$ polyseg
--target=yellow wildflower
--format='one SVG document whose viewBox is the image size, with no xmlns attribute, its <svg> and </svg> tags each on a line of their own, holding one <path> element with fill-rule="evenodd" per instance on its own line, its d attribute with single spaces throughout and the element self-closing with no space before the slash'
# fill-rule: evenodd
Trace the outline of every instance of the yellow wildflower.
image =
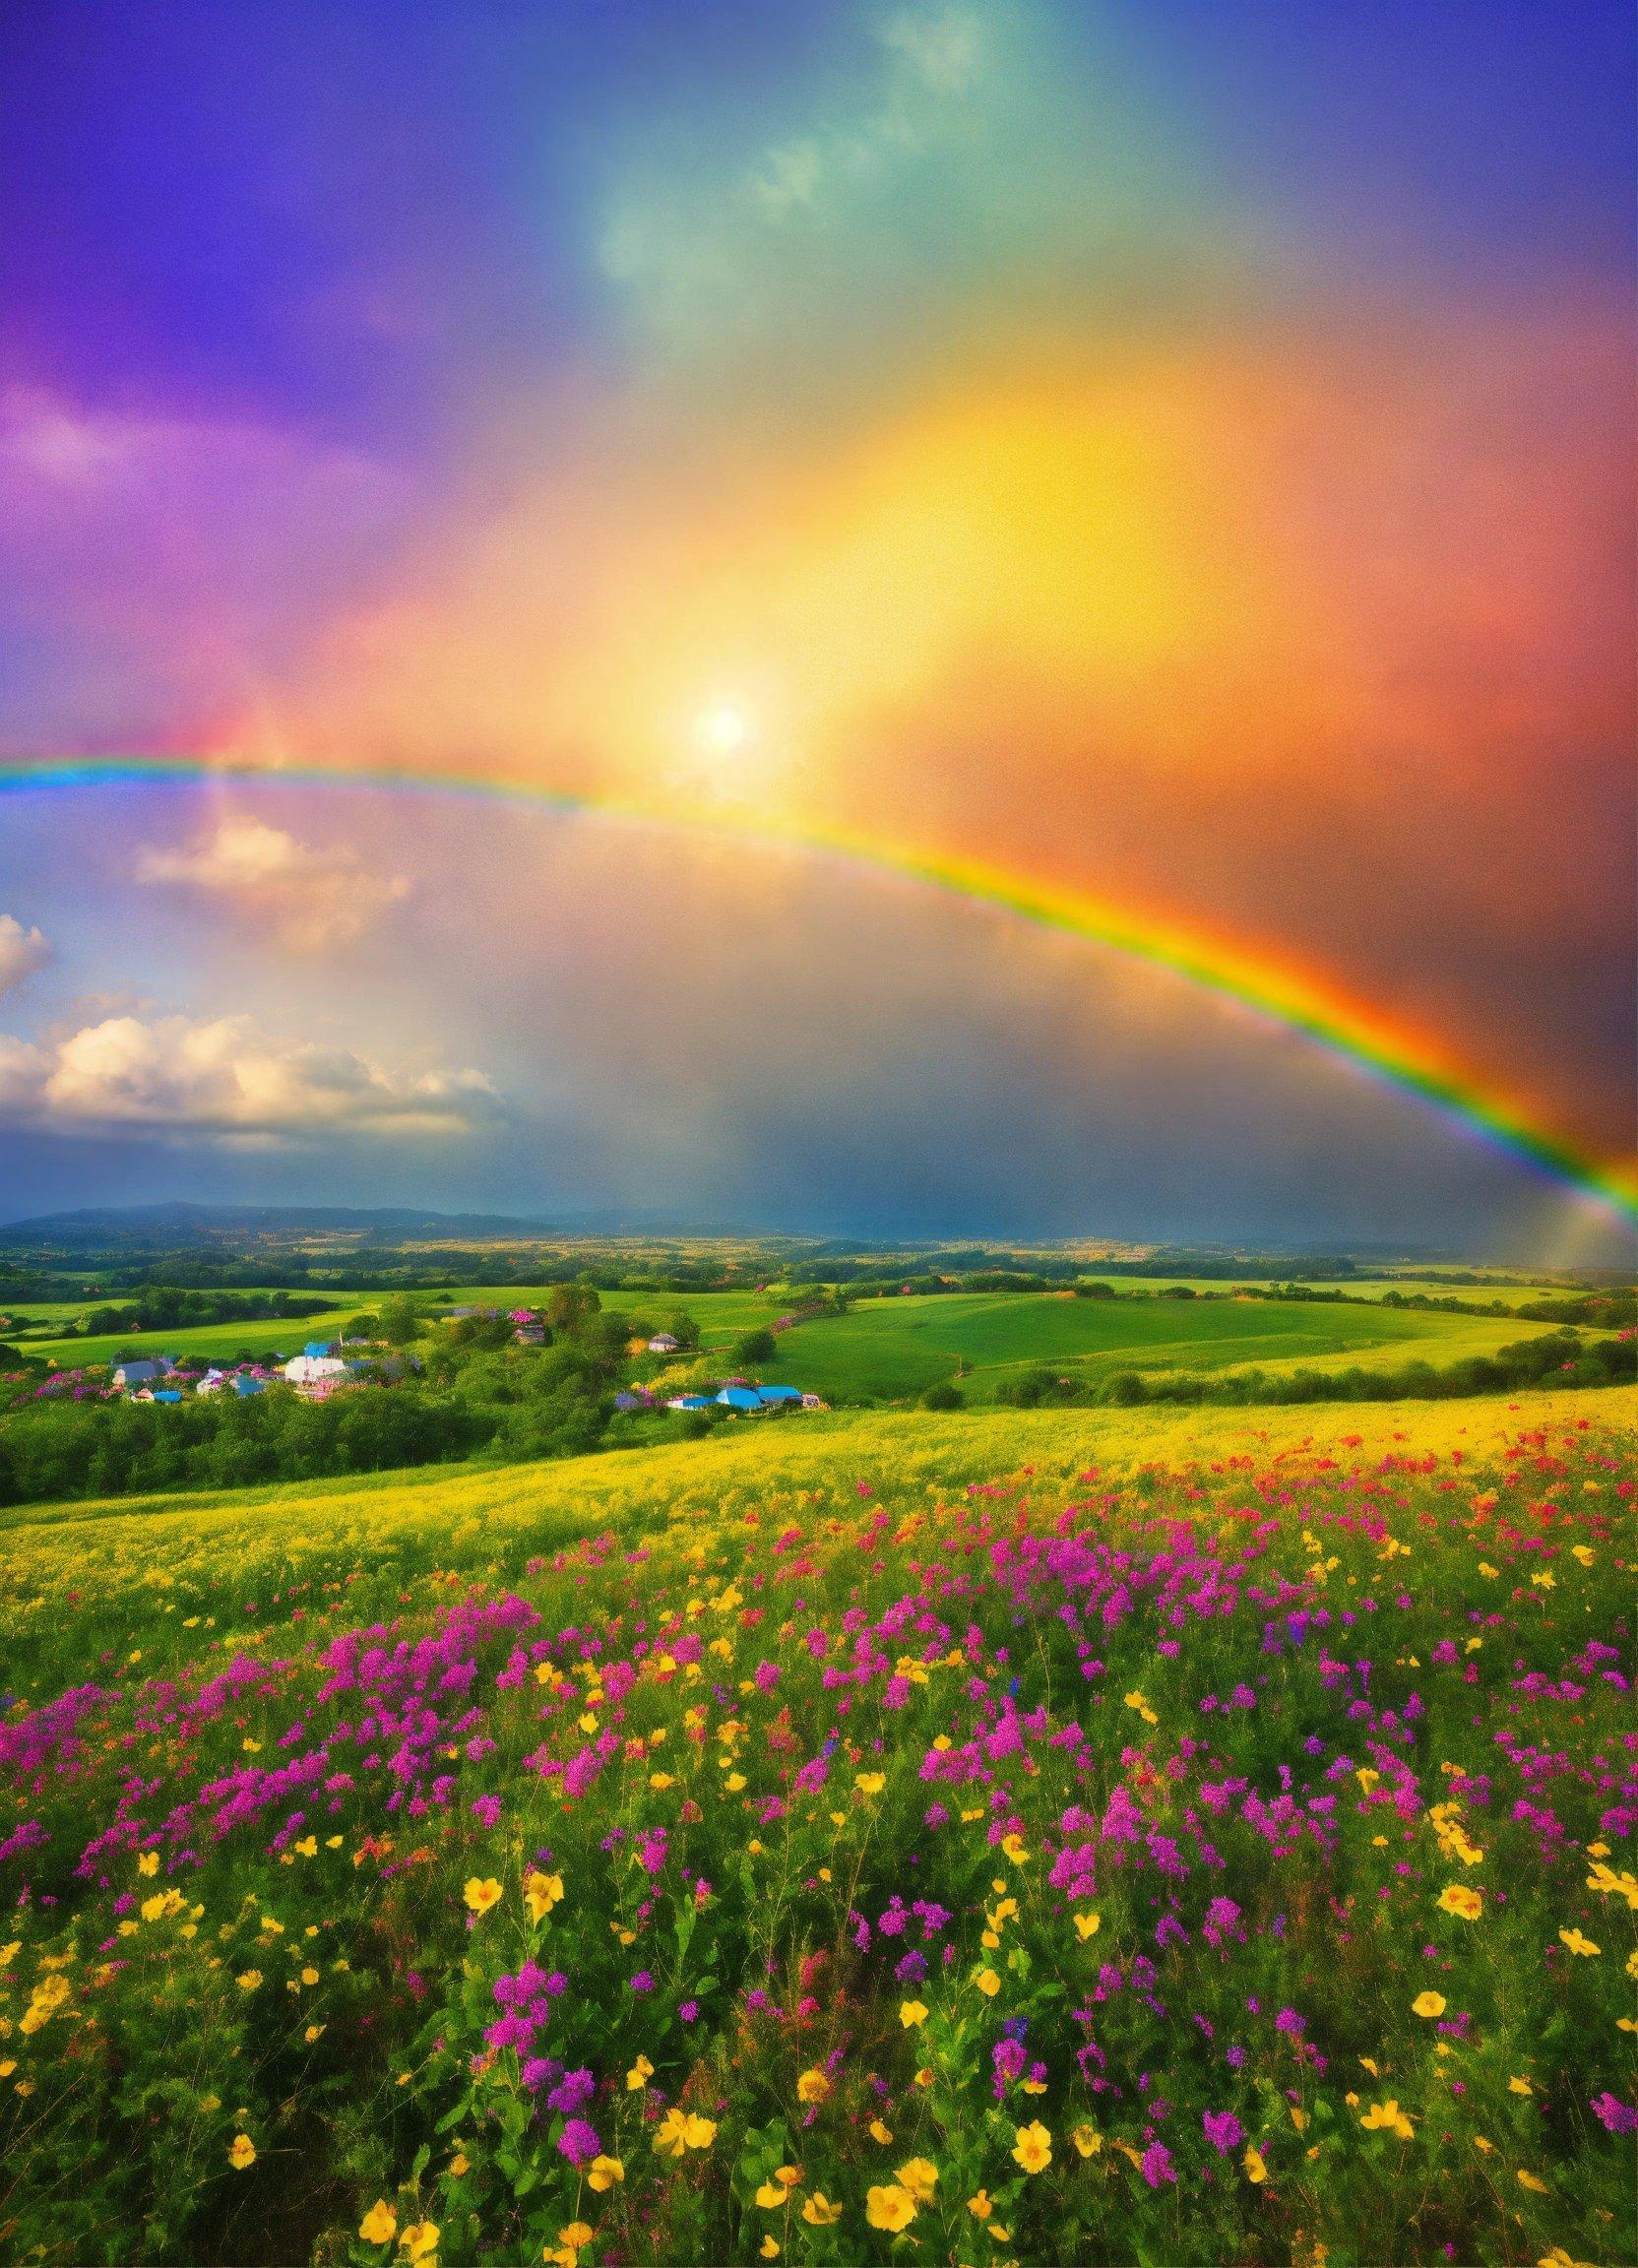
<svg viewBox="0 0 1638 2268">
<path fill-rule="evenodd" d="M 646 2088 L 647 2082 L 654 2075 L 655 2067 L 645 2054 L 639 2053 L 634 2064 L 626 2074 L 627 2091 L 636 2091 Z"/>
<path fill-rule="evenodd" d="M 1412 2004 L 1412 2012 L 1422 2018 L 1433 2019 L 1443 2015 L 1447 2005 L 1445 1997 L 1436 1991 L 1424 1990 L 1416 1997 Z"/>
<path fill-rule="evenodd" d="M 623 2161 L 617 2157 L 600 2154 L 593 2160 L 588 2172 L 589 2184 L 594 2191 L 603 2192 L 624 2179 L 624 2170 Z"/>
<path fill-rule="evenodd" d="M 1028 2125 L 1017 2128 L 1015 2146 L 1011 2155 L 1028 2174 L 1040 2174 L 1051 2161 L 1051 2137 L 1049 2131 L 1038 2119 Z"/>
<path fill-rule="evenodd" d="M 979 1991 L 987 1997 L 993 1998 L 1000 1990 L 1000 1979 L 992 1969 L 987 1967 L 977 1973 L 974 1981 Z"/>
<path fill-rule="evenodd" d="M 227 2154 L 229 2163 L 235 2170 L 246 2170 L 256 2161 L 257 2152 L 249 2135 L 241 2132 L 234 2137 Z"/>
<path fill-rule="evenodd" d="M 902 2025 L 905 2029 L 918 2028 L 926 2022 L 930 2011 L 925 2004 L 916 1999 L 907 1999 L 902 2004 L 899 2012 Z"/>
<path fill-rule="evenodd" d="M 819 2227 L 830 2226 L 841 2219 L 844 2208 L 840 2203 L 833 2203 L 822 2192 L 816 2190 L 803 2206 L 801 2219 L 810 2226 Z"/>
<path fill-rule="evenodd" d="M 1583 1957 L 1594 1957 L 1600 1954 L 1602 1948 L 1577 1928 L 1560 1928 L 1558 1932 L 1559 1940 L 1571 1954 Z"/>
<path fill-rule="evenodd" d="M 397 2234 L 398 2222 L 396 2210 L 383 2199 L 378 2199 L 366 2214 L 359 2227 L 358 2235 L 366 2242 L 377 2244 L 389 2242 Z"/>
<path fill-rule="evenodd" d="M 474 1875 L 467 1881 L 464 1890 L 465 1903 L 474 1916 L 480 1917 L 491 1909 L 501 1900 L 502 1886 L 495 1878 L 482 1878 Z"/>
<path fill-rule="evenodd" d="M 938 2178 L 938 2172 L 935 2166 L 923 2158 L 914 2158 L 897 2170 L 896 2180 L 908 2190 L 918 2206 L 928 2204 L 932 2201 Z"/>
<path fill-rule="evenodd" d="M 871 2228 L 891 2232 L 903 2231 L 916 2216 L 916 2204 L 911 2193 L 898 2183 L 873 2185 L 866 2190 L 866 2219 Z"/>
<path fill-rule="evenodd" d="M 799 2075 L 797 2082 L 797 2097 L 802 2103 L 817 2104 L 826 2100 L 831 2091 L 831 2082 L 824 2072 L 816 2067 L 811 2067 Z"/>
<path fill-rule="evenodd" d="M 1254 2185 L 1263 2183 L 1267 2177 L 1266 2163 L 1255 2145 L 1248 2143 L 1242 2157 L 1242 2167 L 1248 2180 Z"/>
</svg>

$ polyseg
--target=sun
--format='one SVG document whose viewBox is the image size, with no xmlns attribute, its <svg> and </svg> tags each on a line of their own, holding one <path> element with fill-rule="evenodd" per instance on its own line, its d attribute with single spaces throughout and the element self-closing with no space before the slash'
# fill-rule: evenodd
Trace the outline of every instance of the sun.
<svg viewBox="0 0 1638 2268">
<path fill-rule="evenodd" d="M 709 753 L 725 756 L 735 754 L 746 746 L 752 735 L 751 722 L 745 712 L 735 704 L 722 701 L 701 712 L 695 723 L 694 735 L 698 744 Z"/>
</svg>

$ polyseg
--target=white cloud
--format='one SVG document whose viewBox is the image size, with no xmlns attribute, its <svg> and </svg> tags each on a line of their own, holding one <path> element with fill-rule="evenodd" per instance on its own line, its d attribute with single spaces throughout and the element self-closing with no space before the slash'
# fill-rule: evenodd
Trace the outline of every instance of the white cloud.
<svg viewBox="0 0 1638 2268">
<path fill-rule="evenodd" d="M 0 994 L 9 991 L 43 966 L 50 957 L 50 947 L 37 926 L 26 930 L 14 916 L 0 914 Z"/>
<path fill-rule="evenodd" d="M 300 950 L 317 951 L 352 943 L 384 910 L 409 895 L 407 878 L 372 874 L 348 846 L 315 849 L 253 816 L 230 816 L 220 821 L 214 835 L 184 850 L 144 850 L 139 853 L 135 877 L 143 883 L 183 885 L 220 897 L 272 925 L 285 943 Z"/>
<path fill-rule="evenodd" d="M 125 1014 L 111 1017 L 37 1044 L 0 1035 L 0 1117 L 67 1133 L 126 1129 L 241 1141 L 250 1138 L 292 1140 L 331 1136 L 462 1134 L 494 1108 L 491 1082 L 474 1070 L 397 1073 L 355 1051 L 266 1034 L 246 1015 L 205 1019 Z"/>
</svg>

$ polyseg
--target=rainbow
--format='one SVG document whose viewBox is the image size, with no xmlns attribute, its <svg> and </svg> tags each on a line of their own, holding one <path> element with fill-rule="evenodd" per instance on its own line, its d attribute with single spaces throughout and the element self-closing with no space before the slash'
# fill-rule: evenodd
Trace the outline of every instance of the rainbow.
<svg viewBox="0 0 1638 2268">
<path fill-rule="evenodd" d="M 1533 1122 L 1505 1100 L 1470 1081 L 1423 1040 L 1312 976 L 1210 936 L 1079 890 L 1062 890 L 980 860 L 899 845 L 837 828 L 683 812 L 617 799 L 572 794 L 496 779 L 335 765 L 291 765 L 168 755 L 103 755 L 0 766 L 0 795 L 117 786 L 237 783 L 358 789 L 512 805 L 822 858 L 857 873 L 906 880 L 1159 967 L 1290 1032 L 1383 1083 L 1427 1104 L 1463 1132 L 1607 1207 L 1626 1225 L 1638 1227 L 1638 1178 Z"/>
</svg>

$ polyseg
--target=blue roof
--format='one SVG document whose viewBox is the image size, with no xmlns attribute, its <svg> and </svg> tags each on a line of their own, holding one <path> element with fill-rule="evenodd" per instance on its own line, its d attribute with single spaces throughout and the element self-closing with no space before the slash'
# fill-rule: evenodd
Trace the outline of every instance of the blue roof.
<svg viewBox="0 0 1638 2268">
<path fill-rule="evenodd" d="M 686 1410 L 707 1410 L 714 1406 L 711 1397 L 700 1395 L 692 1395 L 678 1398 L 677 1407 Z"/>
<path fill-rule="evenodd" d="M 716 1398 L 718 1403 L 741 1411 L 756 1411 L 762 1407 L 762 1399 L 757 1390 L 749 1388 L 724 1387 Z"/>
<path fill-rule="evenodd" d="M 179 1404 L 182 1399 L 181 1391 L 170 1389 L 155 1391 L 152 1398 L 157 1403 Z"/>
<path fill-rule="evenodd" d="M 757 1390 L 760 1400 L 765 1403 L 776 1402 L 799 1402 L 801 1398 L 801 1390 L 788 1385 L 760 1386 Z"/>
<path fill-rule="evenodd" d="M 239 1372 L 233 1376 L 231 1389 L 240 1396 L 259 1394 L 265 1391 L 265 1381 Z"/>
<path fill-rule="evenodd" d="M 330 1355 L 334 1352 L 335 1342 L 312 1341 L 305 1344 L 303 1352 L 306 1356 L 317 1358 Z"/>
</svg>

